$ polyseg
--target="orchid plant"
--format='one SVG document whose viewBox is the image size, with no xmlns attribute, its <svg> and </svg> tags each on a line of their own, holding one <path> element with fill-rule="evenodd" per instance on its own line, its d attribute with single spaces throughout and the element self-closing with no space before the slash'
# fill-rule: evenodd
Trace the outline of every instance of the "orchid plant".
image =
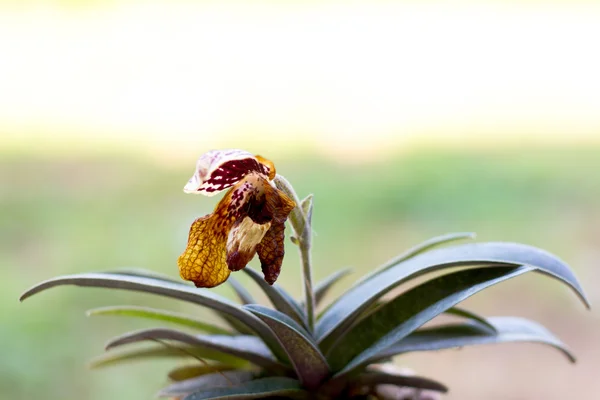
<svg viewBox="0 0 600 400">
<path fill-rule="evenodd" d="M 212 196 L 227 190 L 212 214 L 194 220 L 190 229 L 187 246 L 177 261 L 181 279 L 193 282 L 194 287 L 174 278 L 143 270 L 120 270 L 103 273 L 87 273 L 58 277 L 40 283 L 25 292 L 21 300 L 52 287 L 69 284 L 146 292 L 193 303 L 213 311 L 224 321 L 218 326 L 195 316 L 136 306 L 121 306 L 89 310 L 88 315 L 128 315 L 177 325 L 178 329 L 160 327 L 127 333 L 111 340 L 106 346 L 108 353 L 92 362 L 97 367 L 156 357 L 171 357 L 188 361 L 168 374 L 172 383 L 158 395 L 188 400 L 281 398 L 308 399 L 435 399 L 448 390 L 442 383 L 396 369 L 388 361 L 409 352 L 429 351 L 473 345 L 520 341 L 544 343 L 558 349 L 573 363 L 575 357 L 557 337 L 535 322 L 519 317 L 484 317 L 456 306 L 463 300 L 493 285 L 529 272 L 537 272 L 566 283 L 589 308 L 581 286 L 568 265 L 550 253 L 524 244 L 496 242 L 449 245 L 455 241 L 474 237 L 469 233 L 449 234 L 433 238 L 406 251 L 360 279 L 317 315 L 316 311 L 333 286 L 350 272 L 346 269 L 336 271 L 313 287 L 311 271 L 312 195 L 300 200 L 290 183 L 277 173 L 271 161 L 241 150 L 209 151 L 198 160 L 194 174 L 184 188 L 184 192 Z M 298 246 L 302 264 L 304 299 L 299 302 L 275 282 L 281 272 L 284 255 L 286 221 L 292 227 L 291 243 Z M 241 270 L 247 274 L 269 298 L 272 307 L 258 304 L 248 289 L 232 277 L 230 273 Z M 229 283 L 239 298 L 238 304 L 209 289 L 225 282 Z M 434 325 L 424 325 L 441 314 L 453 314 L 459 321 Z M 431 278 L 404 291 L 395 291 L 397 286 L 425 275 Z M 151 342 L 151 346 L 118 353 L 112 349 L 140 342 Z M 248 265 L 257 253 L 263 276 Z"/>
</svg>

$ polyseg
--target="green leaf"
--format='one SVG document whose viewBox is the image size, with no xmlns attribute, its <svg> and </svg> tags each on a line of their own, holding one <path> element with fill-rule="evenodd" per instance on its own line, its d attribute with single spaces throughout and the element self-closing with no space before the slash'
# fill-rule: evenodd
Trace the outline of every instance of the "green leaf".
<svg viewBox="0 0 600 400">
<path fill-rule="evenodd" d="M 227 281 L 232 287 L 237 296 L 242 304 L 256 304 L 257 302 L 246 288 L 236 279 L 232 276 L 230 276 Z"/>
<path fill-rule="evenodd" d="M 446 314 L 452 315 L 464 318 L 470 320 L 473 324 L 486 331 L 491 331 L 489 332 L 495 333 L 496 331 L 495 327 L 491 324 L 484 318 L 470 311 L 457 307 L 453 307 L 445 311 Z"/>
<path fill-rule="evenodd" d="M 300 383 L 295 379 L 280 377 L 269 377 L 246 382 L 236 386 L 199 392 L 187 396 L 182 400 L 214 400 L 218 399 L 237 400 L 247 400 L 260 399 L 277 396 L 294 399 L 310 399 L 310 394 L 301 388 Z"/>
<path fill-rule="evenodd" d="M 108 315 L 125 316 L 152 319 L 153 320 L 168 322 L 189 327 L 200 330 L 206 333 L 215 334 L 232 335 L 232 332 L 218 326 L 196 319 L 184 314 L 164 310 L 145 307 L 131 306 L 113 306 L 93 309 L 86 311 L 87 316 Z"/>
<path fill-rule="evenodd" d="M 193 358 L 214 360 L 234 368 L 240 368 L 246 366 L 248 362 L 239 358 L 217 351 L 211 349 L 188 346 L 162 345 L 160 346 L 146 347 L 124 352 L 112 352 L 95 358 L 90 362 L 89 367 L 94 369 L 96 368 L 107 367 L 127 362 L 140 361 L 144 361 L 150 359 L 177 358 Z"/>
<path fill-rule="evenodd" d="M 266 345 L 258 338 L 254 336 L 201 335 L 196 336 L 172 329 L 157 328 L 144 330 L 128 333 L 110 340 L 106 345 L 106 350 L 127 344 L 150 340 L 172 340 L 199 347 L 210 349 L 240 358 L 273 372 L 289 371 L 289 367 L 281 363 L 274 358 Z"/>
<path fill-rule="evenodd" d="M 220 315 L 225 322 L 233 329 L 237 332 L 244 335 L 255 335 L 255 332 L 253 331 L 246 325 L 234 317 L 231 316 L 226 314 L 221 314 L 223 315 Z"/>
<path fill-rule="evenodd" d="M 187 283 L 156 272 L 140 268 L 123 268 L 106 272 L 98 272 L 105 274 L 114 274 L 131 276 L 154 279 L 181 285 L 188 288 L 194 288 L 193 286 Z M 237 332 L 244 334 L 254 334 L 254 332 L 245 325 L 236 319 L 226 314 L 221 314 L 217 313 L 215 314 Z M 227 281 L 232 285 L 234 290 L 242 302 L 250 301 L 250 303 L 255 302 L 250 294 L 234 277 L 230 276 Z"/>
<path fill-rule="evenodd" d="M 61 276 L 44 281 L 29 289 L 21 295 L 20 300 L 22 301 L 29 297 L 52 287 L 64 285 L 73 285 L 87 287 L 99 287 L 120 289 L 150 293 L 185 301 L 205 306 L 216 312 L 227 314 L 247 326 L 260 336 L 278 358 L 282 360 L 286 357 L 272 331 L 259 319 L 229 300 L 207 289 L 198 289 L 190 286 L 149 278 L 111 274 L 86 273 L 82 274 Z"/>
<path fill-rule="evenodd" d="M 254 377 L 255 373 L 245 370 L 237 370 L 231 371 L 213 373 L 185 380 L 174 383 L 162 389 L 157 395 L 159 397 L 168 397 L 183 396 L 203 390 L 204 391 L 219 388 L 238 385 L 251 380 Z"/>
<path fill-rule="evenodd" d="M 539 272 L 554 277 L 570 286 L 585 304 L 589 306 L 582 289 L 574 274 L 566 264 L 556 257 L 549 253 L 534 247 L 520 244 L 491 242 L 460 245 L 433 250 L 416 256 L 388 269 L 352 288 L 339 298 L 322 316 L 317 324 L 316 335 L 323 350 L 327 351 L 331 345 L 339 336 L 343 335 L 362 313 L 381 297 L 399 285 L 409 280 L 420 276 L 426 273 L 457 266 L 492 265 L 525 265 L 533 267 Z"/>
<path fill-rule="evenodd" d="M 352 272 L 352 268 L 344 268 L 333 273 L 318 283 L 315 287 L 314 291 L 316 304 L 319 305 L 334 284 L 338 282 L 347 275 Z"/>
<path fill-rule="evenodd" d="M 483 332 L 472 323 L 458 324 L 451 324 L 419 330 L 406 337 L 395 344 L 379 353 L 379 357 L 386 358 L 407 352 L 420 351 L 428 351 L 476 345 L 515 342 L 530 342 L 546 344 L 551 346 L 562 352 L 571 362 L 575 362 L 575 357 L 567 347 L 555 336 L 540 324 L 523 318 L 513 317 L 491 317 L 487 320 L 494 328 L 497 333 Z"/>
<path fill-rule="evenodd" d="M 277 284 L 269 285 L 257 271 L 249 267 L 242 269 L 263 291 L 267 296 L 275 308 L 293 319 L 301 325 L 306 326 L 305 315 L 301 308 L 291 296 L 282 288 Z"/>
<path fill-rule="evenodd" d="M 337 341 L 326 355 L 335 371 L 343 370 L 338 375 L 348 374 L 367 364 L 383 350 L 399 341 L 436 316 L 476 293 L 493 285 L 532 270 L 531 267 L 488 267 L 463 270 L 435 278 L 411 289 L 399 295 L 359 321 L 355 326 Z"/>
<path fill-rule="evenodd" d="M 294 321 L 283 313 L 258 305 L 246 305 L 245 308 L 252 312 L 264 321 L 275 333 L 286 352 L 303 386 L 313 390 L 331 373 L 326 360 L 314 342 L 306 331 Z"/>
<path fill-rule="evenodd" d="M 469 239 L 475 239 L 476 234 L 472 232 L 459 232 L 457 233 L 451 233 L 438 236 L 429 239 L 411 248 L 388 261 L 370 273 L 366 275 L 357 281 L 354 286 L 358 285 L 401 262 L 427 251 L 433 248 L 453 241 Z"/>
<path fill-rule="evenodd" d="M 168 377 L 173 381 L 181 381 L 186 380 L 197 377 L 203 375 L 212 374 L 217 372 L 221 372 L 228 371 L 234 369 L 232 366 L 223 364 L 200 364 L 186 365 L 178 367 L 172 370 L 168 373 Z"/>
<path fill-rule="evenodd" d="M 379 384 L 391 384 L 399 386 L 408 387 L 426 390 L 430 390 L 444 393 L 448 391 L 446 386 L 436 381 L 424 377 L 399 375 L 382 372 L 372 372 L 370 371 L 360 374 L 356 379 L 357 386 L 365 386 L 372 387 Z"/>
<path fill-rule="evenodd" d="M 165 274 L 160 273 L 142 268 L 132 267 L 130 268 L 119 268 L 114 270 L 106 271 L 100 271 L 95 273 L 107 274 L 112 275 L 121 275 L 154 279 L 172 283 L 177 284 L 188 287 L 193 287 L 192 285 L 187 283 L 179 278 L 174 278 Z"/>
</svg>

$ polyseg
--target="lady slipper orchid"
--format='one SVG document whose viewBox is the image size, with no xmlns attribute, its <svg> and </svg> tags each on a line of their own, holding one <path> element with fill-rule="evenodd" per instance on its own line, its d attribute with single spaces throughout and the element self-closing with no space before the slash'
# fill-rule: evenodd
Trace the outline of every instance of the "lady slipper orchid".
<svg viewBox="0 0 600 400">
<path fill-rule="evenodd" d="M 197 162 L 196 171 L 184 188 L 184 192 L 212 196 L 226 189 L 230 189 L 216 207 L 213 213 L 195 220 L 190 229 L 187 247 L 178 260 L 180 275 L 183 279 L 193 281 L 196 287 L 214 287 L 224 282 L 229 276 L 231 271 L 237 271 L 244 268 L 258 252 L 265 281 L 272 285 L 279 275 L 284 255 L 284 235 L 285 223 L 289 214 L 296 205 L 285 193 L 275 187 L 273 180 L 277 174 L 272 162 L 260 156 L 255 156 L 243 150 L 220 150 L 204 153 Z"/>
</svg>

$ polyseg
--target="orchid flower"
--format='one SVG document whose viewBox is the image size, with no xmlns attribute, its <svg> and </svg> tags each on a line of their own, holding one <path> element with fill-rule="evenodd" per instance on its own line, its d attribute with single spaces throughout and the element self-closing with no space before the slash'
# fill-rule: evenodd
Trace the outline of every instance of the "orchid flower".
<svg viewBox="0 0 600 400">
<path fill-rule="evenodd" d="M 284 233 L 287 217 L 297 204 L 274 185 L 273 180 L 277 174 L 272 162 L 260 156 L 255 156 L 245 151 L 234 149 L 206 152 L 197 162 L 195 172 L 184 188 L 185 193 L 202 194 L 206 196 L 213 196 L 229 188 L 229 190 L 217 205 L 213 213 L 195 220 L 190 228 L 187 247 L 178 260 L 180 275 L 183 279 L 193 281 L 197 287 L 214 287 L 226 281 L 232 271 L 242 270 L 258 252 L 265 281 L 272 285 L 279 275 L 284 255 Z"/>
</svg>

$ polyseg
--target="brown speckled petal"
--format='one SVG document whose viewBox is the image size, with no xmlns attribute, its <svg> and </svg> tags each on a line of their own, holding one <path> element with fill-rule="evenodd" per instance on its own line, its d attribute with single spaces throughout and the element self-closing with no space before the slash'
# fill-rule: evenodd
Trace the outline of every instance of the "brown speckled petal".
<svg viewBox="0 0 600 400">
<path fill-rule="evenodd" d="M 281 268 L 285 252 L 284 247 L 284 242 L 285 236 L 284 232 L 285 228 L 285 223 L 276 223 L 274 222 L 262 241 L 257 247 L 257 251 L 261 263 L 261 267 L 265 281 L 271 285 L 276 281 L 279 275 Z"/>
<path fill-rule="evenodd" d="M 275 282 L 279 275 L 285 252 L 284 245 L 285 233 L 285 222 L 289 214 L 295 206 L 295 203 L 280 190 L 269 186 L 265 191 L 265 195 L 267 204 L 266 208 L 272 213 L 271 227 L 264 237 L 262 241 L 257 247 L 257 251 L 261 264 L 261 268 L 263 272 L 265 281 L 271 285 Z"/>
</svg>

